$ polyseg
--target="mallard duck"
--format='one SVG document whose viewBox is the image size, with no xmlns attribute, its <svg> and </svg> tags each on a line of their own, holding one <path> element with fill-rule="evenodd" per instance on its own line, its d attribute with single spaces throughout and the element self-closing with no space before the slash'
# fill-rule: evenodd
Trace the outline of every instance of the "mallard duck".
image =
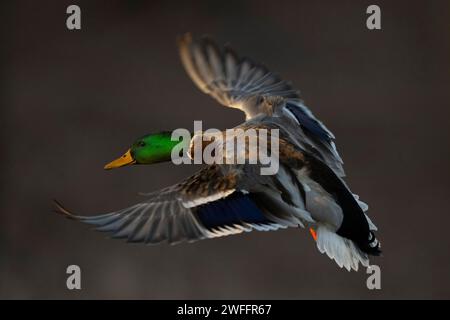
<svg viewBox="0 0 450 320">
<path fill-rule="evenodd" d="M 259 164 L 209 164 L 192 176 L 173 186 L 147 194 L 144 201 L 124 209 L 106 214 L 90 216 L 75 215 L 56 202 L 56 210 L 70 218 L 95 226 L 97 230 L 111 233 L 113 238 L 124 238 L 131 242 L 138 242 L 148 244 L 191 242 L 256 230 L 265 231 L 296 227 L 303 227 L 309 229 L 320 253 L 325 253 L 342 268 L 358 270 L 359 263 L 367 267 L 369 263 L 369 255 L 380 255 L 380 245 L 374 233 L 377 229 L 366 214 L 367 206 L 354 195 L 344 181 L 343 162 L 336 148 L 334 135 L 313 114 L 303 103 L 296 89 L 264 66 L 247 58 L 241 58 L 228 46 L 221 48 L 209 38 L 193 39 L 189 33 L 178 39 L 180 57 L 186 72 L 198 88 L 225 106 L 239 109 L 245 113 L 245 122 L 236 128 L 279 129 L 279 171 L 273 175 L 260 175 Z M 180 142 L 172 141 L 170 131 L 143 136 L 136 140 L 124 155 L 106 165 L 105 170 L 129 165 L 148 164 L 170 160 L 172 150 Z"/>
</svg>

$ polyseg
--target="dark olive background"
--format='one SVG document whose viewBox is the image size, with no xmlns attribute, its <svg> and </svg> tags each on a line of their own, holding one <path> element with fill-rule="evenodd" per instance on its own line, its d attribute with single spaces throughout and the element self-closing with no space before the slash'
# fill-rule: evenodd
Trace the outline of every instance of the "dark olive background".
<svg viewBox="0 0 450 320">
<path fill-rule="evenodd" d="M 1 131 L 0 298 L 135 298 L 144 299 L 183 298 L 375 298 L 450 298 L 449 213 L 449 74 L 450 2 L 444 1 L 205 1 L 198 2 L 111 1 L 12 1 L 1 8 L 2 57 Z M 298 229 L 243 235 L 175 246 L 141 246 L 108 239 L 85 226 L 52 213 L 51 199 L 55 197 L 75 211 L 86 214 L 105 212 L 125 207 L 139 200 L 137 192 L 154 190 L 174 183 L 198 169 L 193 166 L 176 167 L 170 163 L 103 171 L 103 165 L 122 153 L 135 138 L 146 133 L 181 127 L 191 129 L 194 120 L 203 120 L 205 127 L 229 128 L 244 120 L 239 111 L 223 107 L 194 87 L 181 66 L 175 44 L 176 36 L 188 31 L 195 35 L 210 34 L 222 43 L 230 42 L 240 54 L 253 57 L 295 84 L 301 91 L 306 103 L 335 133 L 352 190 L 370 204 L 370 214 L 379 227 L 378 235 L 383 244 L 384 257 L 372 260 L 382 268 L 382 290 L 372 291 L 366 289 L 366 271 L 348 273 L 319 252 L 307 231 Z M 74 2 L 82 8 L 82 31 L 68 31 L 65 25 L 66 7 Z M 65 288 L 65 268 L 75 263 L 82 268 L 82 290 L 74 292 Z M 367 5 L 377 3 L 382 8 L 382 31 L 368 31 L 365 25 Z"/>
</svg>

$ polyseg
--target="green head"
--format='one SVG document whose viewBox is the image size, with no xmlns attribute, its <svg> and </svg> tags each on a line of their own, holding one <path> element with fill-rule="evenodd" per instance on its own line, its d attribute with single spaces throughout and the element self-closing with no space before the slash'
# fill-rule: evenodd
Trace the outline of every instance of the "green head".
<svg viewBox="0 0 450 320">
<path fill-rule="evenodd" d="M 105 165 L 104 169 L 111 169 L 133 164 L 152 164 L 154 163 L 170 161 L 172 149 L 177 145 L 183 142 L 177 141 L 171 141 L 171 132 L 159 132 L 161 133 L 149 134 L 144 136 L 136 140 L 126 152 L 123 156 Z"/>
</svg>

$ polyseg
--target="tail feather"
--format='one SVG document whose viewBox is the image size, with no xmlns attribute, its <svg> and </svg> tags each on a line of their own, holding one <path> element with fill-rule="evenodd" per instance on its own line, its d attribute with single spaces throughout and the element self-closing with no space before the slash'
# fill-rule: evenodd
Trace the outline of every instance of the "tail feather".
<svg viewBox="0 0 450 320">
<path fill-rule="evenodd" d="M 363 252 L 370 255 L 380 255 L 381 253 L 379 244 L 375 237 L 373 232 L 376 230 L 376 226 L 371 222 L 364 211 L 368 209 L 367 205 L 360 201 L 358 196 L 352 194 L 345 182 L 340 178 L 324 163 L 314 158 L 310 157 L 308 158 L 310 168 L 309 177 L 323 188 L 328 194 L 333 195 L 333 199 L 342 210 L 343 215 L 343 219 L 340 223 L 338 228 L 336 234 L 351 241 L 355 245 Z M 330 222 L 330 213 L 326 219 L 321 218 L 317 221 Z"/>
<path fill-rule="evenodd" d="M 365 267 L 369 267 L 369 262 L 368 255 L 360 250 L 354 242 L 337 234 L 325 225 L 319 224 L 316 231 L 317 235 L 317 245 L 318 249 L 321 253 L 325 253 L 341 267 L 346 269 L 349 271 L 353 270 L 357 271 L 360 263 Z"/>
</svg>

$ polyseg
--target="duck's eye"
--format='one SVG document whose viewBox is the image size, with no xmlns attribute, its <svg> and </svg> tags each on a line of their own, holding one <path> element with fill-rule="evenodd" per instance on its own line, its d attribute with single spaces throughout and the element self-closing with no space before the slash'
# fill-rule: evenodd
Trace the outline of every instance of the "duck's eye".
<svg viewBox="0 0 450 320">
<path fill-rule="evenodd" d="M 138 144 L 139 147 L 143 147 L 147 144 L 143 141 L 139 141 Z"/>
</svg>

